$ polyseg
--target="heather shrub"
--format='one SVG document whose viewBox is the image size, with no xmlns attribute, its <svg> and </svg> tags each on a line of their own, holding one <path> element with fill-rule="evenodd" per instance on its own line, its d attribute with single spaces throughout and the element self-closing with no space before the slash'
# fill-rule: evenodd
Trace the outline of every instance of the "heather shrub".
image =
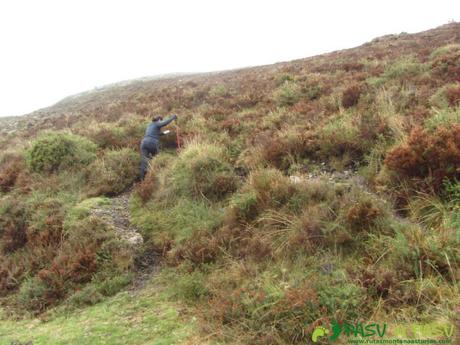
<svg viewBox="0 0 460 345">
<path fill-rule="evenodd" d="M 119 150 L 107 150 L 104 156 L 94 161 L 87 169 L 87 185 L 86 187 L 88 196 L 94 196 L 105 195 L 109 196 L 119 194 L 132 185 L 138 176 L 140 159 L 138 153 L 130 149 L 127 148 Z"/>
<path fill-rule="evenodd" d="M 418 128 L 412 131 L 407 141 L 395 147 L 388 152 L 385 159 L 385 165 L 404 179 L 423 179 L 428 178 L 432 179 L 432 185 L 434 190 L 439 191 L 443 181 L 445 178 L 450 179 L 460 177 L 460 172 L 457 170 L 460 165 L 460 124 L 453 124 L 449 127 L 440 126 L 432 132 Z"/>
<path fill-rule="evenodd" d="M 351 84 L 343 91 L 342 96 L 342 106 L 345 108 L 349 108 L 357 104 L 361 94 L 362 90 L 361 86 L 358 84 Z"/>
<path fill-rule="evenodd" d="M 37 139 L 32 144 L 26 153 L 26 159 L 29 169 L 35 172 L 48 173 L 81 167 L 87 165 L 93 161 L 96 157 L 95 153 L 96 149 L 96 145 L 84 137 L 72 134 L 60 132 L 48 132 L 43 134 Z"/>
</svg>

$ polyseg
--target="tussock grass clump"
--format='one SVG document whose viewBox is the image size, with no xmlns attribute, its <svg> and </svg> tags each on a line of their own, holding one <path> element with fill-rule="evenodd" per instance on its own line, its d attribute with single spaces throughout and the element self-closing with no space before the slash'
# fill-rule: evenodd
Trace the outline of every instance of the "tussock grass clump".
<svg viewBox="0 0 460 345">
<path fill-rule="evenodd" d="M 87 183 L 86 187 L 88 196 L 96 196 L 105 195 L 110 196 L 118 194 L 122 192 L 131 185 L 132 185 L 138 176 L 140 158 L 138 153 L 131 149 L 127 148 L 119 150 L 110 150 L 106 152 L 104 156 L 94 161 L 87 169 Z"/>
<path fill-rule="evenodd" d="M 262 211 L 268 208 L 275 208 L 283 206 L 295 192 L 295 187 L 286 176 L 283 175 L 279 170 L 271 168 L 257 170 L 251 173 L 246 183 L 239 192 L 233 195 L 226 213 L 227 222 L 248 221 L 253 219 Z"/>
<path fill-rule="evenodd" d="M 335 160 L 341 161 L 338 165 L 346 166 L 355 161 L 359 161 L 363 156 L 363 155 L 369 148 L 364 138 L 361 138 L 360 117 L 356 114 L 348 111 L 331 119 L 322 127 L 317 132 L 316 146 L 319 148 L 318 156 L 322 159 Z"/>
<path fill-rule="evenodd" d="M 236 190 L 238 184 L 238 180 L 231 166 L 224 149 L 218 145 L 194 142 L 188 145 L 179 155 L 170 170 L 171 178 L 170 182 L 177 193 L 181 195 L 199 199 L 203 197 L 212 200 L 219 200 Z"/>
<path fill-rule="evenodd" d="M 27 165 L 32 171 L 42 173 L 49 173 L 82 167 L 93 161 L 96 157 L 95 153 L 96 149 L 96 145 L 84 137 L 68 133 L 58 132 L 48 132 L 43 134 L 33 142 L 31 147 L 27 150 L 26 157 Z"/>
</svg>

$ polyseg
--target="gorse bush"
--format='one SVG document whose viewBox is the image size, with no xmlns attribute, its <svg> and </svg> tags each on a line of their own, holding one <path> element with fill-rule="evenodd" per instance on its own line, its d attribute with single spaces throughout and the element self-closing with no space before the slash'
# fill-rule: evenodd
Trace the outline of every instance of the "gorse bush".
<svg viewBox="0 0 460 345">
<path fill-rule="evenodd" d="M 42 172 L 49 173 L 71 169 L 87 165 L 95 159 L 96 145 L 87 139 L 77 135 L 67 133 L 53 132 L 49 132 L 42 135 L 32 143 L 32 146 L 28 149 L 26 154 L 28 167 L 35 172 Z"/>
</svg>

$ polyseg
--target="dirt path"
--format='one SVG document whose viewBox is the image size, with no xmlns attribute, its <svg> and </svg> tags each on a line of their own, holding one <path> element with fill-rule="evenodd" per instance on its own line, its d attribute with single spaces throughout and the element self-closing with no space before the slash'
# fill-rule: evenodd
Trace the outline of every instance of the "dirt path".
<svg viewBox="0 0 460 345">
<path fill-rule="evenodd" d="M 141 246 L 143 243 L 143 239 L 136 227 L 132 225 L 130 218 L 129 205 L 129 199 L 133 190 L 131 189 L 111 199 L 111 205 L 104 205 L 93 208 L 91 212 L 92 214 L 102 220 L 110 226 L 112 226 L 120 237 L 129 243 L 135 246 Z"/>
<path fill-rule="evenodd" d="M 135 277 L 130 290 L 135 291 L 142 289 L 151 278 L 159 269 L 158 263 L 159 259 L 154 253 L 144 251 L 142 247 L 143 243 L 143 239 L 138 229 L 131 222 L 129 207 L 129 200 L 134 188 L 130 188 L 129 190 L 117 196 L 110 199 L 111 204 L 99 206 L 92 209 L 91 214 L 101 219 L 107 224 L 115 229 L 116 233 L 124 240 L 131 244 L 134 247 L 138 254 L 135 259 Z"/>
</svg>

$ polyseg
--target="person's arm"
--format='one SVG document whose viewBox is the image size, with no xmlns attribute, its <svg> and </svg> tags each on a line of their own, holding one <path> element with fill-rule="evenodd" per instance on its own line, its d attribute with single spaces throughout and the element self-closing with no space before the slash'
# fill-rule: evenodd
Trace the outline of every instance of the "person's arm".
<svg viewBox="0 0 460 345">
<path fill-rule="evenodd" d="M 172 115 L 172 116 L 168 118 L 165 120 L 158 122 L 158 125 L 160 128 L 163 127 L 167 125 L 174 120 L 177 119 L 177 115 Z"/>
</svg>

